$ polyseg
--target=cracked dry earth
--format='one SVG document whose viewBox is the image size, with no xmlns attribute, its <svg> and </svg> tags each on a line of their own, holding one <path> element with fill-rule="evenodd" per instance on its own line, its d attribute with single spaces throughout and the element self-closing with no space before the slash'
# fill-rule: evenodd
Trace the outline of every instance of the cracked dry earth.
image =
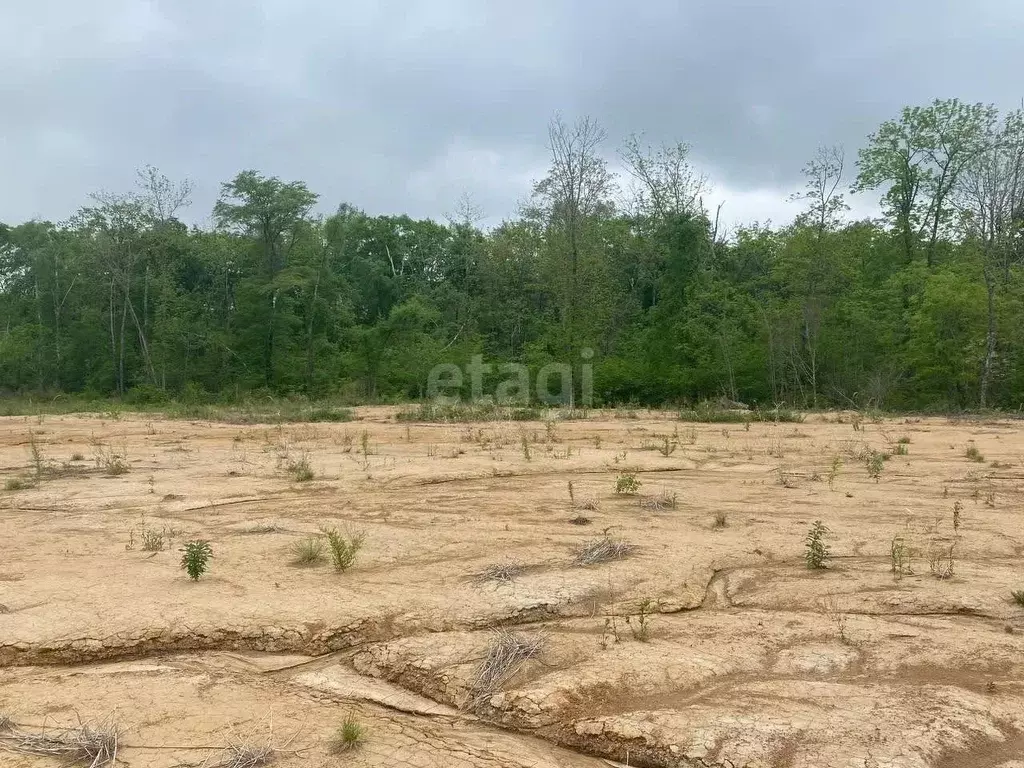
<svg viewBox="0 0 1024 768">
<path fill-rule="evenodd" d="M 275 766 L 741 766 L 867 768 L 1024 768 L 1024 611 L 1009 596 L 1024 586 L 1024 439 L 1019 422 L 901 418 L 853 426 L 837 414 L 811 416 L 802 424 L 690 425 L 663 413 L 594 412 L 578 421 L 462 424 L 398 423 L 393 408 L 360 408 L 350 424 L 247 426 L 132 416 L 0 418 L 0 479 L 34 476 L 30 440 L 38 444 L 48 471 L 26 489 L 0 491 L 4 544 L 0 567 L 0 711 L 25 729 L 111 719 L 122 729 L 118 761 L 134 767 L 215 764 L 229 743 L 255 742 L 276 745 Z M 365 545 L 351 571 L 292 565 L 289 546 L 323 525 L 365 532 Z M 477 674 L 500 627 L 539 641 L 542 650 L 481 697 Z M 638 548 L 623 560 L 582 567 L 573 564 L 574 550 L 605 532 Z M 804 564 L 804 537 L 816 518 L 830 526 L 833 559 L 827 571 L 809 571 Z M 183 539 L 209 539 L 215 553 L 208 576 L 190 583 L 178 566 Z M 364 725 L 364 743 L 340 755 L 330 753 L 329 739 L 348 716 Z M 94 454 L 126 452 L 129 472 L 112 477 L 96 467 Z M 953 576 L 941 580 L 930 574 L 930 555 L 954 547 Z M 903 437 L 908 454 L 889 456 L 876 483 L 864 460 L 871 450 L 894 454 Z M 511 581 L 486 581 L 479 574 L 502 562 L 523 566 Z M 48 766 L 59 761 L 0 751 L 0 765 Z M 636 471 L 642 496 L 615 495 L 615 480 L 626 471 Z M 902 578 L 894 577 L 890 549 L 899 536 L 910 558 Z M 172 546 L 150 553 L 140 546 L 143 530 L 162 531 Z M 286 466 L 304 455 L 317 475 L 296 483 Z M 676 505 L 658 509 L 641 498 L 675 493 Z M 577 513 L 592 519 L 588 526 L 569 523 Z M 985 461 L 965 457 L 972 444 Z"/>
</svg>

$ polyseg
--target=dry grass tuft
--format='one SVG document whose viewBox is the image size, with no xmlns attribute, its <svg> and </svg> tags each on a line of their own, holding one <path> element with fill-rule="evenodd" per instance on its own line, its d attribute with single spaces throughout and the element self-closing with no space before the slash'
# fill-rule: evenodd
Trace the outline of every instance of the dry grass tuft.
<svg viewBox="0 0 1024 768">
<path fill-rule="evenodd" d="M 501 686 L 519 671 L 525 663 L 539 654 L 544 647 L 545 637 L 538 635 L 529 635 L 513 632 L 503 629 L 496 629 L 494 633 L 494 638 L 488 647 L 487 652 L 478 669 L 476 678 L 472 686 L 468 708 L 477 709 L 486 704 L 488 699 L 500 690 Z"/>
<path fill-rule="evenodd" d="M 69 765 L 80 764 L 95 768 L 116 764 L 119 739 L 119 731 L 110 720 L 97 724 L 81 723 L 75 728 L 51 728 L 38 733 L 28 733 L 16 730 L 9 718 L 2 718 L 7 726 L 0 737 L 0 746 L 12 752 L 29 755 L 48 756 L 60 759 Z"/>
<path fill-rule="evenodd" d="M 225 757 L 217 764 L 218 768 L 256 768 L 272 763 L 276 756 L 276 751 L 269 743 L 264 745 L 257 745 L 246 743 L 234 743 L 227 748 Z"/>
<path fill-rule="evenodd" d="M 507 584 L 512 582 L 526 571 L 526 566 L 519 562 L 515 561 L 511 561 L 503 563 L 497 564 L 489 566 L 479 573 L 475 575 L 474 580 L 480 583 L 494 582 Z"/>
<path fill-rule="evenodd" d="M 606 536 L 587 542 L 576 551 L 574 561 L 576 565 L 583 566 L 613 561 L 627 557 L 635 551 L 635 546 L 629 543 Z"/>
</svg>

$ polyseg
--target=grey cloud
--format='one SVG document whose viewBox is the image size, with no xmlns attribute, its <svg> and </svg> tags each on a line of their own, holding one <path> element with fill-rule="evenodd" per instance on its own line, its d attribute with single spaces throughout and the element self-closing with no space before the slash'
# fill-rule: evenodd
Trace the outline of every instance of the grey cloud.
<svg viewBox="0 0 1024 768">
<path fill-rule="evenodd" d="M 1020 98 L 1017 74 L 1024 69 L 1024 15 L 1017 0 L 861 2 L 622 2 L 350 2 L 299 0 L 200 2 L 196 0 L 41 0 L 4 4 L 0 17 L 6 40 L 0 51 L 0 219 L 11 222 L 34 216 L 61 219 L 86 201 L 91 190 L 128 188 L 136 167 L 151 162 L 172 177 L 192 177 L 198 186 L 193 218 L 204 219 L 221 183 L 245 167 L 304 181 L 321 194 L 325 211 L 344 201 L 375 211 L 442 217 L 462 192 L 471 192 L 493 221 L 511 212 L 546 164 L 546 123 L 553 111 L 594 116 L 609 130 L 609 156 L 624 135 L 641 130 L 652 140 L 687 140 L 723 196 L 735 195 L 746 216 L 763 218 L 774 193 L 781 199 L 799 182 L 799 169 L 820 143 L 844 143 L 851 155 L 867 133 L 905 104 L 952 96 L 1014 107 Z"/>
</svg>

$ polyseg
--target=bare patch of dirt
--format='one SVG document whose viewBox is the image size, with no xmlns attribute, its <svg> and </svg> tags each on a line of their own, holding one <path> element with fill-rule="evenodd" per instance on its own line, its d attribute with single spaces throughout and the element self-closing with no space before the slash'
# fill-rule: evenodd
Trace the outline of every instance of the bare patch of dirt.
<svg viewBox="0 0 1024 768">
<path fill-rule="evenodd" d="M 137 766 L 211 765 L 244 741 L 275 749 L 275 765 L 337 765 L 331 737 L 347 718 L 357 719 L 364 733 L 343 763 L 366 766 L 714 766 L 948 768 L 958 765 L 1011 766 L 1024 746 L 1024 611 L 1010 600 L 1010 590 L 1024 589 L 1021 472 L 1024 438 L 1017 423 L 930 419 L 851 423 L 814 415 L 798 427 L 755 422 L 747 429 L 678 423 L 671 414 L 595 412 L 576 421 L 463 424 L 397 423 L 391 408 L 362 408 L 345 424 L 245 426 L 123 417 L 117 420 L 71 416 L 0 419 L 0 476 L 32 479 L 19 489 L 0 491 L 6 533 L 0 591 L 0 715 L 25 729 L 115 719 L 122 730 L 118 758 Z M 498 627 L 544 641 L 482 696 L 479 670 Z M 328 549 L 302 569 L 294 567 L 296 546 L 326 529 L 364 537 L 351 567 L 336 572 Z M 184 541 L 208 540 L 213 550 L 208 573 L 193 583 L 178 566 Z M 822 570 L 805 567 L 805 537 L 815 519 L 828 525 L 831 558 Z M 625 544 L 623 556 L 583 567 L 575 562 L 582 547 L 604 537 Z M 74 454 L 123 462 L 113 474 L 86 459 L 79 471 L 60 471 Z M 27 446 L 31 429 L 48 468 L 37 474 Z M 629 473 L 641 483 L 637 494 L 616 493 L 616 480 Z M 876 482 L 866 466 L 872 451 L 889 455 Z M 998 468 L 964 459 L 968 439 Z M 21 765 L 58 765 L 51 757 L 9 756 Z M 569 525 L 584 499 L 589 526 Z M 649 446 L 676 443 L 668 457 Z M 313 477 L 291 470 L 304 459 Z M 655 496 L 674 504 L 640 504 Z"/>
</svg>

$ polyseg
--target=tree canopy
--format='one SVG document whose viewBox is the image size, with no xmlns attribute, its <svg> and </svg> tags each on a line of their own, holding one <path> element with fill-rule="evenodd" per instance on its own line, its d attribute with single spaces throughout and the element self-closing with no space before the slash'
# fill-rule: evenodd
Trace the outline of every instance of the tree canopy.
<svg viewBox="0 0 1024 768">
<path fill-rule="evenodd" d="M 686 143 L 650 147 L 634 135 L 618 150 L 625 177 L 612 174 L 604 131 L 590 119 L 550 123 L 551 166 L 517 217 L 487 231 L 478 228 L 471 204 L 446 223 L 399 215 L 371 216 L 346 203 L 327 216 L 313 214 L 319 197 L 304 184 L 245 170 L 223 185 L 209 228 L 187 227 L 177 218 L 192 190 L 149 167 L 140 172 L 137 190 L 99 195 L 65 221 L 0 224 L 0 391 L 153 397 L 236 397 L 248 393 L 302 394 L 369 401 L 422 397 L 431 366 L 483 357 L 491 363 L 576 363 L 591 349 L 597 401 L 659 404 L 725 397 L 750 403 L 901 408 L 1020 407 L 1024 394 L 1024 117 L 1020 111 L 1001 115 L 992 107 L 952 99 L 906 109 L 871 133 L 851 169 L 841 147 L 809 151 L 801 214 L 783 226 L 748 225 L 724 237 L 703 201 L 710 181 L 691 167 Z M 877 192 L 884 212 L 880 220 L 850 221 L 844 192 Z"/>
</svg>

